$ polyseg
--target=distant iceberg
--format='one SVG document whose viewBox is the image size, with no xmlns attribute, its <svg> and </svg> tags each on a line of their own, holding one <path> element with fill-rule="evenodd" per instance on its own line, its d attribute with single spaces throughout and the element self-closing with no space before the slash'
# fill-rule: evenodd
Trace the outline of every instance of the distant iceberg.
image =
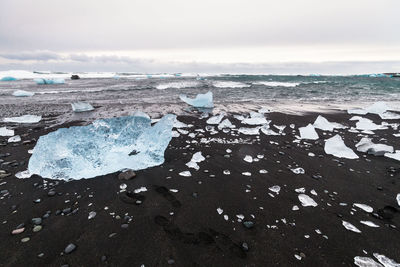
<svg viewBox="0 0 400 267">
<path fill-rule="evenodd" d="M 29 97 L 34 95 L 35 94 L 34 92 L 30 92 L 22 90 L 18 90 L 13 92 L 13 96 L 20 97 Z"/>
<path fill-rule="evenodd" d="M 87 126 L 76 126 L 68 128 L 62 128 L 43 136 L 39 138 L 29 161 L 28 169 L 31 174 L 36 174 L 46 178 L 67 180 L 72 179 L 90 178 L 115 172 L 124 169 L 138 170 L 159 165 L 164 162 L 164 152 L 172 137 L 172 129 L 176 116 L 168 114 L 152 127 L 150 119 L 143 117 L 129 116 L 97 120 Z"/>
<path fill-rule="evenodd" d="M 25 115 L 18 117 L 14 117 L 4 118 L 3 120 L 4 122 L 21 123 L 35 123 L 39 122 L 42 118 L 41 116 L 33 115 Z"/>
<path fill-rule="evenodd" d="M 43 84 L 64 84 L 65 82 L 65 80 L 61 78 L 55 79 L 35 78 L 37 79 L 34 79 L 35 82 L 40 85 Z"/>
<path fill-rule="evenodd" d="M 1 81 L 14 81 L 19 80 L 17 78 L 9 76 L 5 76 L 7 77 L 2 77 L 0 80 Z"/>
<path fill-rule="evenodd" d="M 192 106 L 202 108 L 212 108 L 214 107 L 213 102 L 213 95 L 211 91 L 208 92 L 204 94 L 196 94 L 198 95 L 194 98 L 189 98 L 185 95 L 183 94 L 179 96 L 181 100 Z"/>
<path fill-rule="evenodd" d="M 81 112 L 90 111 L 94 110 L 93 106 L 88 103 L 80 102 L 74 102 L 76 103 L 72 103 L 71 105 L 74 112 Z"/>
</svg>

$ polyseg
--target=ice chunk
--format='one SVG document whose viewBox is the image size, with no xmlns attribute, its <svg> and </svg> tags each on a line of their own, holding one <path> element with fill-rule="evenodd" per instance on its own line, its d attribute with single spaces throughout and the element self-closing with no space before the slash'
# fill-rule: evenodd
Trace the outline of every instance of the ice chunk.
<svg viewBox="0 0 400 267">
<path fill-rule="evenodd" d="M 227 119 L 223 120 L 218 126 L 218 129 L 221 130 L 225 128 L 235 128 L 235 125 L 232 124 L 229 119 Z"/>
<path fill-rule="evenodd" d="M 360 142 L 356 144 L 357 151 L 375 155 L 376 156 L 382 156 L 386 153 L 393 153 L 394 151 L 393 147 L 383 144 L 374 144 L 370 138 L 363 137 L 360 141 Z"/>
<path fill-rule="evenodd" d="M 270 135 L 274 136 L 276 135 L 280 135 L 280 133 L 278 133 L 272 130 L 268 124 L 267 125 L 263 125 L 260 129 L 262 133 L 266 135 Z"/>
<path fill-rule="evenodd" d="M 400 267 L 400 264 L 389 258 L 384 255 L 383 255 L 377 253 L 373 253 L 373 255 L 380 263 L 384 265 L 384 267 Z"/>
<path fill-rule="evenodd" d="M 13 92 L 13 96 L 20 97 L 29 97 L 34 95 L 35 94 L 34 92 L 30 92 L 22 90 L 18 90 Z"/>
<path fill-rule="evenodd" d="M 302 206 L 306 207 L 310 206 L 315 207 L 319 205 L 312 199 L 312 198 L 305 194 L 299 194 L 298 197 L 299 201 L 301 202 Z"/>
<path fill-rule="evenodd" d="M 398 194 L 397 194 L 396 198 L 398 206 L 400 206 L 400 193 Z"/>
<path fill-rule="evenodd" d="M 344 142 L 340 136 L 336 135 L 326 140 L 324 148 L 324 150 L 326 154 L 330 154 L 336 157 L 342 158 L 355 159 L 359 158 L 354 152 L 353 150 L 346 146 Z"/>
<path fill-rule="evenodd" d="M 65 82 L 65 80 L 61 78 L 57 79 L 50 79 L 40 78 L 36 78 L 38 79 L 34 79 L 34 80 L 36 83 L 41 85 L 42 84 L 64 84 Z"/>
<path fill-rule="evenodd" d="M 305 172 L 305 170 L 303 168 L 299 167 L 297 168 L 291 169 L 292 172 L 296 174 L 304 174 Z"/>
<path fill-rule="evenodd" d="M 175 119 L 173 127 L 178 129 L 181 128 L 187 128 L 188 126 L 188 125 L 182 122 L 177 119 Z"/>
<path fill-rule="evenodd" d="M 180 176 L 189 177 L 191 176 L 191 172 L 189 171 L 183 171 L 179 173 Z"/>
<path fill-rule="evenodd" d="M 281 189 L 281 187 L 277 185 L 275 185 L 271 187 L 270 186 L 269 190 L 277 194 L 279 194 L 279 193 Z"/>
<path fill-rule="evenodd" d="M 370 227 L 375 228 L 379 228 L 380 226 L 376 224 L 371 221 L 361 221 L 359 222 Z"/>
<path fill-rule="evenodd" d="M 342 223 L 344 227 L 348 230 L 358 233 L 361 233 L 361 231 L 356 227 L 350 223 L 346 221 L 343 220 Z"/>
<path fill-rule="evenodd" d="M 373 208 L 368 205 L 364 204 L 354 203 L 353 206 L 357 207 L 363 210 L 368 213 L 372 213 L 373 212 Z"/>
<path fill-rule="evenodd" d="M 313 124 L 314 128 L 320 129 L 326 131 L 332 131 L 337 128 L 337 129 L 341 129 L 346 128 L 346 127 L 338 123 L 334 123 L 330 122 L 325 118 L 319 115 Z"/>
<path fill-rule="evenodd" d="M 81 112 L 90 111 L 94 110 L 93 106 L 88 103 L 80 102 L 74 102 L 76 103 L 71 103 L 72 108 L 74 112 Z"/>
<path fill-rule="evenodd" d="M 358 117 L 360 116 L 355 116 L 349 119 L 351 120 L 355 120 L 359 121 L 356 124 L 356 129 L 361 130 L 381 130 L 388 129 L 387 127 L 383 125 L 379 125 L 375 124 L 372 120 L 366 118 Z"/>
<path fill-rule="evenodd" d="M 244 157 L 244 161 L 249 162 L 247 163 L 252 163 L 253 161 L 253 157 L 249 155 L 247 155 Z"/>
<path fill-rule="evenodd" d="M 225 114 L 220 114 L 209 118 L 206 122 L 208 123 L 206 124 L 219 124 L 222 120 L 224 118 Z"/>
<path fill-rule="evenodd" d="M 394 153 L 385 153 L 385 155 L 383 156 L 390 158 L 400 161 L 400 150 L 396 150 L 396 152 Z"/>
<path fill-rule="evenodd" d="M 314 126 L 310 124 L 309 124 L 305 127 L 300 127 L 299 130 L 300 134 L 300 138 L 303 139 L 317 140 L 319 137 L 316 131 L 315 130 Z"/>
<path fill-rule="evenodd" d="M 271 122 L 267 120 L 266 119 L 263 114 L 255 112 L 251 112 L 249 118 L 246 118 L 241 121 L 243 124 L 254 125 L 261 125 L 268 124 Z"/>
<path fill-rule="evenodd" d="M 131 116 L 140 117 L 146 118 L 147 119 L 151 119 L 149 115 L 145 113 L 140 110 L 136 110 L 136 112 L 135 110 Z"/>
<path fill-rule="evenodd" d="M 383 266 L 372 259 L 373 258 L 367 257 L 363 257 L 358 256 L 354 257 L 354 264 L 360 267 L 383 267 Z"/>
<path fill-rule="evenodd" d="M 197 96 L 193 99 L 189 98 L 185 95 L 184 94 L 180 95 L 180 99 L 190 105 L 195 107 L 206 108 L 213 108 L 213 95 L 211 91 L 208 92 L 204 94 L 197 94 Z"/>
<path fill-rule="evenodd" d="M 0 127 L 0 136 L 14 136 L 14 130 L 8 129 L 5 127 Z"/>
<path fill-rule="evenodd" d="M 0 80 L 1 81 L 14 81 L 19 80 L 17 78 L 9 76 L 4 76 L 6 77 L 2 77 Z"/>
<path fill-rule="evenodd" d="M 203 157 L 201 152 L 195 152 L 197 153 L 193 154 L 191 161 L 186 164 L 189 168 L 193 168 L 197 170 L 199 170 L 199 167 L 197 163 L 201 162 L 205 160 L 205 158 Z"/>
<path fill-rule="evenodd" d="M 11 137 L 8 139 L 8 143 L 12 143 L 19 142 L 21 141 L 21 137 L 18 135 Z"/>
<path fill-rule="evenodd" d="M 259 133 L 260 127 L 250 128 L 248 128 L 242 127 L 238 129 L 238 132 L 245 135 L 258 135 Z"/>
<path fill-rule="evenodd" d="M 15 174 L 15 177 L 19 179 L 24 179 L 29 178 L 33 175 L 28 171 L 30 170 L 24 170 L 26 171 L 21 171 Z"/>
<path fill-rule="evenodd" d="M 175 119 L 175 115 L 166 115 L 156 124 L 152 127 L 150 119 L 142 117 L 130 116 L 97 120 L 87 126 L 77 126 L 59 129 L 39 138 L 29 162 L 28 168 L 30 173 L 39 175 L 45 178 L 60 179 L 71 179 L 90 178 L 115 172 L 124 169 L 138 170 L 162 164 L 164 160 L 164 152 L 172 137 L 172 128 Z"/>
<path fill-rule="evenodd" d="M 22 115 L 24 116 L 16 117 L 4 118 L 3 121 L 5 122 L 22 123 L 35 123 L 39 122 L 42 118 L 41 116 L 33 115 Z"/>
</svg>

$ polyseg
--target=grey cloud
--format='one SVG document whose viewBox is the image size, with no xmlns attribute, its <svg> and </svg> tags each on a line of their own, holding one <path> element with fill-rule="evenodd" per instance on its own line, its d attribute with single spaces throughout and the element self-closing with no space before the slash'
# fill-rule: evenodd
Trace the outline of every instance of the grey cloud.
<svg viewBox="0 0 400 267">
<path fill-rule="evenodd" d="M 55 60 L 59 60 L 63 59 L 63 57 L 57 53 L 50 51 L 24 51 L 26 52 L 12 53 L 0 53 L 0 57 L 7 59 L 24 61 L 27 60 L 44 61 Z"/>
</svg>

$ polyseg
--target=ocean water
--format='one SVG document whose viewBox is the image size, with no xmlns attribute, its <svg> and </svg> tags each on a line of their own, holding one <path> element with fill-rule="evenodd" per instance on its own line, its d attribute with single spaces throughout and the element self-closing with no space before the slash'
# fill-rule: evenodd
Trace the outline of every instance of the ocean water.
<svg viewBox="0 0 400 267">
<path fill-rule="evenodd" d="M 357 76 L 292 76 L 270 75 L 209 75 L 181 74 L 177 75 L 165 74 L 152 75 L 125 73 L 75 73 L 84 78 L 77 80 L 69 80 L 70 73 L 27 73 L 19 74 L 19 80 L 10 82 L 0 82 L 0 117 L 26 113 L 41 115 L 58 115 L 67 113 L 71 111 L 70 103 L 77 101 L 86 101 L 98 108 L 94 116 L 107 117 L 118 115 L 125 115 L 136 109 L 146 109 L 151 106 L 151 112 L 156 113 L 174 112 L 178 113 L 188 107 L 179 100 L 179 93 L 194 96 L 198 93 L 213 92 L 215 105 L 223 109 L 231 110 L 240 106 L 271 106 L 284 105 L 288 106 L 313 105 L 322 107 L 331 106 L 361 106 L 365 103 L 380 101 L 387 101 L 391 107 L 400 107 L 400 78 Z M 32 80 L 39 77 L 49 78 L 65 78 L 65 84 L 43 85 L 38 85 Z M 11 94 L 16 90 L 23 90 L 36 93 L 31 97 L 16 97 Z"/>
</svg>

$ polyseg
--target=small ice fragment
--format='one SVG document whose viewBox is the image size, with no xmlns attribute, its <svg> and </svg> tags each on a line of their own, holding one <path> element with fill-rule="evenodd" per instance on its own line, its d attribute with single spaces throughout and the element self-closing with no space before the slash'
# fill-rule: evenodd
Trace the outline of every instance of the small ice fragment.
<svg viewBox="0 0 400 267">
<path fill-rule="evenodd" d="M 179 128 L 187 128 L 188 126 L 188 125 L 180 121 L 176 118 L 174 121 L 173 127 L 178 129 Z"/>
<path fill-rule="evenodd" d="M 249 172 L 242 172 L 242 175 L 247 176 L 251 176 L 251 173 Z"/>
<path fill-rule="evenodd" d="M 343 220 L 342 223 L 344 227 L 348 230 L 358 233 L 361 233 L 361 231 L 356 227 L 350 223 L 346 221 Z"/>
<path fill-rule="evenodd" d="M 301 260 L 302 258 L 300 255 L 296 254 L 294 255 L 297 260 Z"/>
<path fill-rule="evenodd" d="M 231 153 L 233 151 L 230 149 L 226 149 L 227 154 L 228 153 Z"/>
<path fill-rule="evenodd" d="M 244 159 L 244 161 L 249 162 L 247 163 L 252 163 L 253 161 L 253 160 L 252 156 L 248 155 L 246 155 Z"/>
<path fill-rule="evenodd" d="M 217 126 L 219 130 L 221 130 L 225 128 L 235 128 L 235 126 L 231 123 L 229 119 L 226 119 L 224 120 Z"/>
<path fill-rule="evenodd" d="M 346 146 L 344 142 L 340 136 L 336 135 L 326 140 L 324 148 L 326 154 L 330 154 L 336 157 L 342 158 L 355 159 L 359 158 L 354 152 L 353 150 Z"/>
<path fill-rule="evenodd" d="M 197 170 L 199 169 L 199 167 L 197 163 L 204 161 L 206 159 L 202 156 L 201 152 L 195 152 L 197 153 L 193 154 L 191 161 L 186 164 L 189 168 L 193 168 Z"/>
<path fill-rule="evenodd" d="M 13 92 L 13 96 L 20 97 L 30 97 L 34 95 L 35 94 L 34 92 L 30 92 L 22 90 L 18 90 Z"/>
<path fill-rule="evenodd" d="M 24 170 L 26 171 L 21 171 L 15 174 L 15 177 L 19 179 L 24 179 L 29 178 L 33 175 L 31 174 L 30 174 L 29 170 Z"/>
<path fill-rule="evenodd" d="M 31 115 L 22 115 L 24 116 L 16 117 L 4 118 L 3 121 L 5 122 L 22 123 L 35 123 L 39 122 L 42 118 L 41 116 Z"/>
<path fill-rule="evenodd" d="M 275 185 L 271 187 L 270 186 L 269 190 L 277 194 L 279 194 L 279 193 L 281 189 L 281 187 L 277 185 Z"/>
<path fill-rule="evenodd" d="M 260 127 L 250 128 L 242 127 L 238 129 L 238 132 L 245 135 L 258 135 L 259 133 Z"/>
<path fill-rule="evenodd" d="M 306 207 L 310 206 L 315 207 L 319 205 L 312 199 L 312 198 L 305 194 L 300 194 L 299 193 L 298 198 L 300 201 L 302 205 L 302 206 Z"/>
<path fill-rule="evenodd" d="M 400 161 L 400 150 L 396 150 L 396 152 L 394 153 L 385 153 L 385 155 L 383 156 L 390 158 Z"/>
<path fill-rule="evenodd" d="M 350 120 L 355 120 L 359 121 L 356 124 L 356 129 L 361 130 L 381 130 L 388 129 L 387 127 L 383 125 L 379 125 L 375 124 L 372 120 L 358 116 L 353 116 L 355 117 L 350 118 Z"/>
<path fill-rule="evenodd" d="M 354 257 L 354 264 L 360 267 L 382 267 L 382 265 L 378 263 L 371 258 L 369 257 L 365 257 L 358 256 Z"/>
<path fill-rule="evenodd" d="M 261 174 L 265 174 L 269 172 L 268 171 L 264 169 L 263 169 L 259 170 L 260 175 Z"/>
<path fill-rule="evenodd" d="M 315 157 L 315 154 L 311 152 L 310 153 L 309 151 L 308 156 L 313 157 Z"/>
<path fill-rule="evenodd" d="M 120 188 L 121 190 L 125 190 L 127 187 L 128 186 L 124 183 L 122 183 L 121 185 L 120 183 Z"/>
<path fill-rule="evenodd" d="M 353 206 L 357 207 L 363 210 L 368 213 L 372 213 L 373 212 L 373 208 L 365 204 L 354 203 Z"/>
<path fill-rule="evenodd" d="M 398 206 L 400 206 L 400 193 L 398 194 L 397 194 L 396 198 Z"/>
<path fill-rule="evenodd" d="M 227 221 L 229 219 L 228 215 L 224 215 L 224 219 Z"/>
<path fill-rule="evenodd" d="M 376 228 L 380 227 L 380 226 L 376 224 L 371 221 L 361 221 L 359 222 L 370 227 Z"/>
<path fill-rule="evenodd" d="M 310 191 L 310 193 L 316 196 L 318 195 L 314 189 Z"/>
<path fill-rule="evenodd" d="M 298 193 L 305 193 L 305 191 L 306 191 L 304 187 L 296 189 L 295 188 L 295 192 Z"/>
<path fill-rule="evenodd" d="M 92 211 L 90 212 L 89 213 L 88 218 L 89 220 L 94 218 L 96 216 L 96 212 Z"/>
<path fill-rule="evenodd" d="M 82 102 L 74 102 L 76 103 L 71 103 L 72 109 L 75 112 L 83 112 L 90 111 L 94 110 L 93 106 L 88 103 Z"/>
<path fill-rule="evenodd" d="M 186 96 L 187 95 L 182 94 L 179 96 L 181 100 L 192 106 L 202 108 L 213 108 L 213 95 L 211 91 L 208 92 L 204 94 L 196 94 L 198 95 L 194 98 L 193 99 Z"/>
<path fill-rule="evenodd" d="M 220 114 L 209 118 L 206 122 L 207 124 L 211 124 L 214 125 L 219 124 L 222 120 L 224 118 L 225 114 Z"/>
<path fill-rule="evenodd" d="M 303 168 L 299 167 L 297 168 L 291 169 L 292 172 L 296 174 L 304 174 L 305 172 L 305 170 Z"/>
<path fill-rule="evenodd" d="M 10 129 L 8 129 L 5 127 L 0 127 L 0 136 L 14 136 L 14 130 Z"/>
<path fill-rule="evenodd" d="M 188 177 L 192 176 L 191 175 L 190 171 L 183 171 L 178 174 L 181 176 Z"/>
<path fill-rule="evenodd" d="M 223 173 L 225 175 L 230 175 L 231 174 L 229 170 L 224 170 Z"/>
<path fill-rule="evenodd" d="M 303 139 L 317 140 L 319 137 L 316 131 L 315 130 L 314 126 L 310 124 L 309 124 L 305 127 L 300 127 L 299 130 L 300 134 L 300 138 Z"/>
<path fill-rule="evenodd" d="M 295 211 L 299 210 L 299 207 L 296 205 L 295 204 L 292 208 L 293 211 Z"/>
<path fill-rule="evenodd" d="M 280 135 L 280 133 L 278 133 L 272 130 L 268 124 L 267 125 L 263 125 L 260 129 L 262 133 L 269 136 L 273 136 Z"/>
<path fill-rule="evenodd" d="M 8 139 L 8 143 L 12 143 L 19 142 L 21 141 L 21 137 L 18 135 L 14 136 L 13 136 Z"/>
<path fill-rule="evenodd" d="M 220 208 L 217 208 L 217 212 L 220 216 L 223 212 L 224 211 Z"/>
<path fill-rule="evenodd" d="M 14 81 L 19 80 L 17 78 L 10 76 L 4 76 L 6 77 L 2 77 L 0 80 L 1 81 Z"/>
<path fill-rule="evenodd" d="M 266 119 L 263 114 L 262 114 L 255 112 L 251 112 L 250 114 L 250 118 L 246 118 L 241 121 L 243 124 L 254 125 L 263 125 L 268 124 L 271 122 L 267 120 Z"/>
<path fill-rule="evenodd" d="M 373 255 L 380 263 L 384 265 L 384 267 L 400 267 L 400 264 L 396 262 L 392 259 L 389 258 L 384 255 L 379 254 L 377 253 L 373 253 Z"/>
<path fill-rule="evenodd" d="M 142 187 L 135 189 L 134 192 L 135 193 L 137 194 L 141 192 L 146 192 L 147 190 L 147 188 L 145 187 Z"/>
</svg>

